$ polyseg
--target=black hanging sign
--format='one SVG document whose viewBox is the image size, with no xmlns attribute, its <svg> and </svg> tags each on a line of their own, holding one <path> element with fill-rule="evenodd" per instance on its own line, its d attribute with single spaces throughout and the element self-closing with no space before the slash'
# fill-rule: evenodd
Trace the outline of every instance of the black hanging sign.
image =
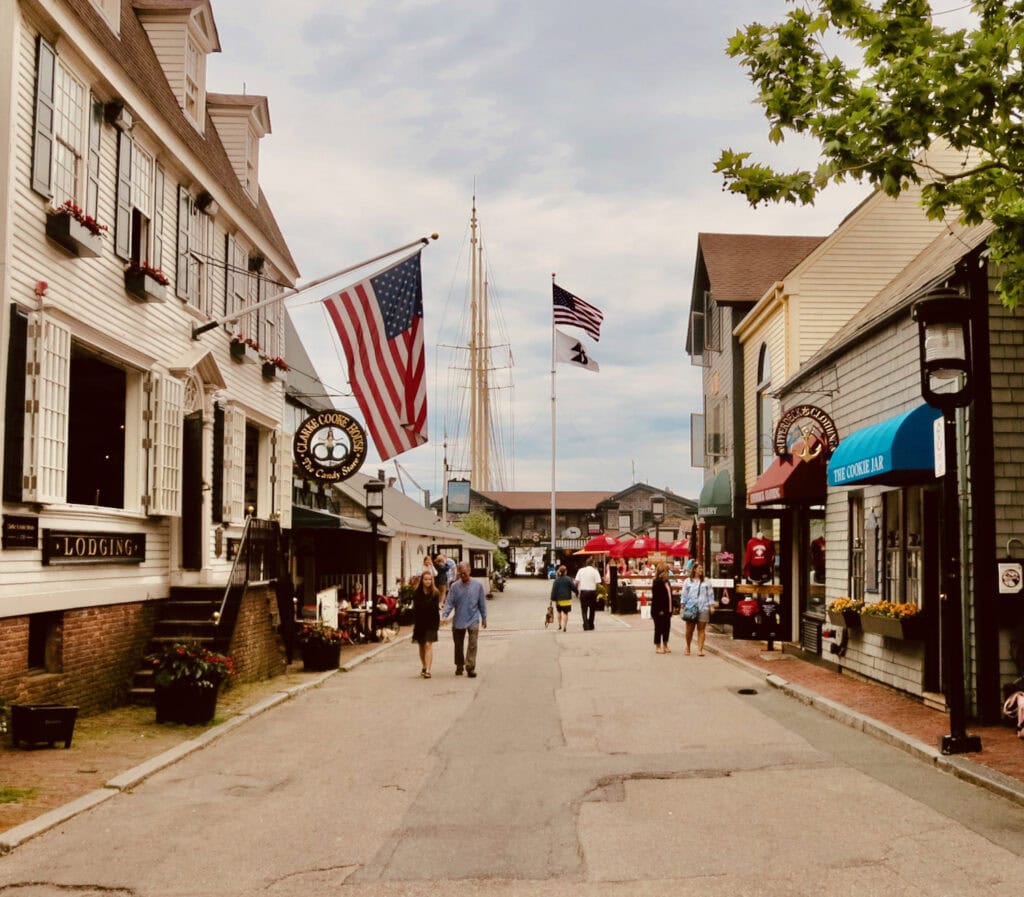
<svg viewBox="0 0 1024 897">
<path fill-rule="evenodd" d="M 146 559 L 146 533 L 86 532 L 43 530 L 43 564 L 140 563 Z"/>
</svg>

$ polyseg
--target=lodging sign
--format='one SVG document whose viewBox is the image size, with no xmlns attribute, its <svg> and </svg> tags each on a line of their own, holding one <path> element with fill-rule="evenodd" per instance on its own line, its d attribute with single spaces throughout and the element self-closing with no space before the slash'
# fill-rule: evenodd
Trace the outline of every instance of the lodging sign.
<svg viewBox="0 0 1024 897">
<path fill-rule="evenodd" d="M 68 563 L 140 563 L 146 560 L 146 533 L 130 533 L 61 531 L 45 529 L 43 533 L 42 563 L 46 565 Z"/>
<path fill-rule="evenodd" d="M 365 460 L 367 452 L 366 434 L 362 426 L 354 419 L 345 413 L 337 411 L 325 411 L 306 418 L 298 428 L 293 441 L 293 453 L 296 463 L 307 476 L 321 481 L 336 482 L 347 479 L 359 470 Z"/>
</svg>

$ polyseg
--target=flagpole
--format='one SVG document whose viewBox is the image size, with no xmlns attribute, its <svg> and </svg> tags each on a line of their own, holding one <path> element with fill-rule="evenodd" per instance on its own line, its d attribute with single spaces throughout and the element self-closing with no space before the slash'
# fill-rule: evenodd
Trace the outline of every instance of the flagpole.
<svg viewBox="0 0 1024 897">
<path fill-rule="evenodd" d="M 552 306 L 552 322 L 551 389 L 551 498 L 550 523 L 551 565 L 555 566 L 555 536 L 556 514 L 556 341 L 553 308 Z M 552 273 L 552 285 L 553 288 L 556 274 Z"/>
<path fill-rule="evenodd" d="M 192 340 L 196 339 L 201 335 L 228 322 L 234 322 L 241 318 L 270 305 L 272 305 L 331 280 L 413 247 L 428 245 L 431 240 L 436 240 L 440 237 L 436 232 L 428 237 L 422 238 L 329 274 L 300 287 L 289 289 L 272 298 L 245 308 L 230 315 L 224 316 L 192 329 Z"/>
</svg>

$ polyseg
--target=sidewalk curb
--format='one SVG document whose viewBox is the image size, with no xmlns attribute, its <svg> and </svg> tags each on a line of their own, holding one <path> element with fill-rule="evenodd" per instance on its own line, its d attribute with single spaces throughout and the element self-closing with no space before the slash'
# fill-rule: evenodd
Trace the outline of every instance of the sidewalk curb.
<svg viewBox="0 0 1024 897">
<path fill-rule="evenodd" d="M 863 715 L 835 701 L 823 697 L 743 659 L 722 650 L 708 642 L 704 649 L 759 677 L 763 677 L 768 684 L 795 699 L 850 727 L 883 741 L 973 785 L 984 788 L 1019 805 L 1024 806 L 1024 784 L 997 771 L 971 761 L 963 756 L 945 756 L 937 749 L 892 727 Z"/>
<path fill-rule="evenodd" d="M 225 721 L 110 779 L 102 787 L 65 804 L 21 825 L 0 833 L 0 856 L 7 854 L 27 841 L 124 792 L 129 792 L 148 778 L 223 737 L 250 720 L 308 690 L 319 687 L 330 678 L 340 673 L 348 672 L 393 646 L 408 640 L 412 636 L 405 636 L 382 644 L 354 658 L 346 664 L 264 698 L 252 706 L 243 709 Z"/>
</svg>

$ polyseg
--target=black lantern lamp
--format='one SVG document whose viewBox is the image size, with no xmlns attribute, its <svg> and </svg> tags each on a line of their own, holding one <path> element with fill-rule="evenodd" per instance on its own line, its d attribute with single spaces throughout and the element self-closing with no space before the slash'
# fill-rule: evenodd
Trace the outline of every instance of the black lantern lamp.
<svg viewBox="0 0 1024 897">
<path fill-rule="evenodd" d="M 914 304 L 911 315 L 918 324 L 922 389 L 922 396 L 928 404 L 946 411 L 968 405 L 973 397 L 971 341 L 971 303 L 953 290 L 944 289 L 932 292 Z"/>
<path fill-rule="evenodd" d="M 971 303 L 954 290 L 940 289 L 928 294 L 912 306 L 912 317 L 918 324 L 922 396 L 928 404 L 941 410 L 943 415 L 944 468 L 942 491 L 943 512 L 941 547 L 941 567 L 940 618 L 943 674 L 951 734 L 940 737 L 940 750 L 945 755 L 981 751 L 980 737 L 966 734 L 961 566 L 955 409 L 969 405 L 973 397 L 971 342 Z"/>
<path fill-rule="evenodd" d="M 655 536 L 656 544 L 660 547 L 660 524 L 664 521 L 665 513 L 665 497 L 660 494 L 656 494 L 651 497 L 650 506 L 652 519 L 655 525 Z"/>
<path fill-rule="evenodd" d="M 366 498 L 365 505 L 365 511 L 366 517 L 371 526 L 371 585 L 369 597 L 368 618 L 368 629 L 372 632 L 373 618 L 376 607 L 378 585 L 377 570 L 378 526 L 383 519 L 384 511 L 384 494 L 385 483 L 378 479 L 369 479 L 364 485 Z"/>
</svg>

